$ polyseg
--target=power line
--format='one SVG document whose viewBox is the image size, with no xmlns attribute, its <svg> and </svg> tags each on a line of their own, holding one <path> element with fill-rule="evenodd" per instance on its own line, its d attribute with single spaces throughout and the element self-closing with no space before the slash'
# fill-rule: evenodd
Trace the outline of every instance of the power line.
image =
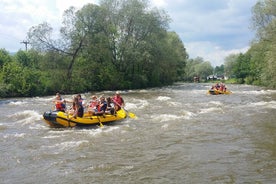
<svg viewBox="0 0 276 184">
<path fill-rule="evenodd" d="M 19 42 L 25 44 L 25 49 L 27 52 L 28 44 L 31 42 L 28 41 L 23 40 L 22 42 Z"/>
</svg>

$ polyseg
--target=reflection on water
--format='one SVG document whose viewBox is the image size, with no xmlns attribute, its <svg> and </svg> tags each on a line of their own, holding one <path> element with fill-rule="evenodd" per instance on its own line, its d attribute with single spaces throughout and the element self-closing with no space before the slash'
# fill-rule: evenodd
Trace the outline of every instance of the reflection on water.
<svg viewBox="0 0 276 184">
<path fill-rule="evenodd" d="M 258 87 L 243 85 L 228 85 L 228 89 L 233 91 L 232 95 L 211 96 L 206 93 L 211 84 L 190 84 L 180 83 L 169 87 L 141 90 L 123 91 L 122 94 L 126 102 L 126 109 L 138 115 L 137 119 L 127 119 L 105 127 L 51 129 L 42 121 L 42 113 L 52 108 L 51 97 L 23 98 L 0 100 L 0 144 L 1 148 L 0 167 L 0 183 L 276 183 L 276 126 L 275 122 L 276 114 L 276 91 L 263 89 Z M 95 95 L 114 95 L 109 91 L 103 91 Z M 70 99 L 73 95 L 64 95 L 64 97 Z M 88 99 L 91 94 L 83 94 Z"/>
</svg>

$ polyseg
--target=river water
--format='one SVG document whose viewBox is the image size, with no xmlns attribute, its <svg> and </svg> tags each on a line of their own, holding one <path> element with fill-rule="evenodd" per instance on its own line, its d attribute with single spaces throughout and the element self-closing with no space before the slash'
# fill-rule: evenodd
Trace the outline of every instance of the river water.
<svg viewBox="0 0 276 184">
<path fill-rule="evenodd" d="M 101 128 L 97 126 L 86 128 L 64 128 L 58 129 L 50 128 L 42 119 L 43 112 L 52 108 L 51 97 L 1 99 L 0 104 L 0 145 L 1 149 L 0 166 L 0 184 L 35 183 L 135 183 L 229 183 L 276 183 L 276 91 L 253 86 L 241 85 L 227 85 L 234 94 L 215 96 L 205 94 L 212 84 L 194 84 L 178 83 L 168 87 L 122 92 L 128 111 L 136 114 L 136 119 L 129 118 Z M 104 91 L 95 94 L 113 95 L 113 91 Z M 91 94 L 87 93 L 82 95 L 88 99 Z M 72 95 L 66 95 L 65 98 L 70 99 Z"/>
</svg>

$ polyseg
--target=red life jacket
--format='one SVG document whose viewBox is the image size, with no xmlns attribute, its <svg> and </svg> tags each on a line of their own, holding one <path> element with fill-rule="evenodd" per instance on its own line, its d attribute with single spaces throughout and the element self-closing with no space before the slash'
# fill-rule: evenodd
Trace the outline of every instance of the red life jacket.
<svg viewBox="0 0 276 184">
<path fill-rule="evenodd" d="M 101 106 L 102 105 L 98 105 L 97 107 L 97 111 L 100 112 Z"/>
<path fill-rule="evenodd" d="M 96 101 L 92 101 L 90 104 L 91 109 L 92 108 L 95 108 L 98 104 L 98 102 Z"/>
<path fill-rule="evenodd" d="M 56 110 L 63 111 L 64 111 L 64 104 L 63 106 L 62 102 L 56 102 L 55 106 L 56 104 Z"/>
<path fill-rule="evenodd" d="M 117 96 L 113 97 L 113 99 L 114 103 L 121 106 L 123 104 L 123 100 L 121 96 Z"/>
<path fill-rule="evenodd" d="M 61 111 L 65 111 L 66 106 L 63 99 L 60 97 L 58 98 L 60 99 L 56 99 L 55 106 L 56 106 L 56 110 Z"/>
</svg>

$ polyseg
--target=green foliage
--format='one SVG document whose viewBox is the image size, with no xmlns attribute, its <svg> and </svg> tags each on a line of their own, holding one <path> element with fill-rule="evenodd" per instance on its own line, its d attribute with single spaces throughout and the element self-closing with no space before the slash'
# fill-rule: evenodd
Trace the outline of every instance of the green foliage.
<svg viewBox="0 0 276 184">
<path fill-rule="evenodd" d="M 241 79 L 244 80 L 250 73 L 250 56 L 242 54 L 243 53 L 240 53 L 234 65 L 233 70 L 234 73 L 236 77 Z"/>
<path fill-rule="evenodd" d="M 0 49 L 0 68 L 2 68 L 4 64 L 12 61 L 12 58 L 8 52 L 9 51 L 7 51 L 4 49 Z"/>
<path fill-rule="evenodd" d="M 186 70 L 186 78 L 185 80 L 192 82 L 194 79 L 194 77 L 198 77 L 202 80 L 205 80 L 208 75 L 212 75 L 214 70 L 210 62 L 202 60 L 204 59 L 202 58 L 198 57 L 194 59 L 190 59 L 187 61 Z"/>
<path fill-rule="evenodd" d="M 79 93 L 89 91 L 144 88 L 171 84 L 184 78 L 185 72 L 186 61 L 188 57 L 184 46 L 178 35 L 174 32 L 167 32 L 170 19 L 164 11 L 150 8 L 146 1 L 142 0 L 102 0 L 100 5 L 88 4 L 78 11 L 73 6 L 64 12 L 62 26 L 60 30 L 60 37 L 53 39 L 52 36 L 53 28 L 47 22 L 31 27 L 28 33 L 28 38 L 33 48 L 27 52 L 23 51 L 18 51 L 14 57 L 10 60 L 1 55 L 0 59 L 1 63 L 4 66 L 1 72 L 0 94 L 11 96 L 28 96 L 52 94 L 57 91 L 61 91 L 65 93 Z"/>
<path fill-rule="evenodd" d="M 1 92 L 3 96 L 36 96 L 41 94 L 42 93 L 41 88 L 41 84 L 39 81 L 40 76 L 40 72 L 31 68 L 23 67 L 23 65 L 22 64 L 15 61 L 12 62 L 4 64 L 2 72 L 2 86 L 5 86 L 5 88 L 2 87 L 2 92 Z"/>
<path fill-rule="evenodd" d="M 259 0 L 253 8 L 252 24 L 257 33 L 255 41 L 251 46 L 251 47 L 245 54 L 241 54 L 227 57 L 225 63 L 225 69 L 227 73 L 231 76 L 236 77 L 239 83 L 243 83 L 266 86 L 272 88 L 276 88 L 276 73 L 275 75 L 276 67 L 276 53 L 276 16 L 275 12 L 276 8 L 276 1 L 266 0 Z"/>
<path fill-rule="evenodd" d="M 224 69 L 224 65 L 220 65 L 222 66 L 216 66 L 214 70 L 214 74 L 218 75 L 222 75 L 221 76 L 225 74 Z"/>
<path fill-rule="evenodd" d="M 212 67 L 210 62 L 206 61 L 204 62 L 199 64 L 195 66 L 195 71 L 198 77 L 199 76 L 201 77 L 199 78 L 206 79 L 207 77 L 207 76 L 213 73 L 213 67 Z"/>
<path fill-rule="evenodd" d="M 234 69 L 238 56 L 237 54 L 231 54 L 225 58 L 224 67 L 225 65 L 224 70 L 225 74 L 228 78 L 232 78 L 235 77 Z"/>
</svg>

